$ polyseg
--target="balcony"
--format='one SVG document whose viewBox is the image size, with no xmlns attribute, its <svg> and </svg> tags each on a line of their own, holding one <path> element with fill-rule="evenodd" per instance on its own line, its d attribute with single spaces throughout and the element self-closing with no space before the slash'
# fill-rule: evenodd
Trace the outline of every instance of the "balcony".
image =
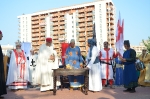
<svg viewBox="0 0 150 99">
<path fill-rule="evenodd" d="M 79 41 L 84 41 L 85 43 L 86 39 L 84 38 L 79 38 Z"/>
<path fill-rule="evenodd" d="M 87 18 L 87 21 L 93 21 L 93 18 Z"/>
<path fill-rule="evenodd" d="M 85 37 L 85 33 L 81 33 L 80 32 L 79 37 Z"/>
<path fill-rule="evenodd" d="M 45 28 L 44 28 L 42 29 L 40 30 L 44 32 L 45 32 Z"/>
<path fill-rule="evenodd" d="M 86 48 L 84 47 L 80 47 L 81 51 L 86 51 Z"/>
<path fill-rule="evenodd" d="M 51 20 L 54 22 L 58 22 L 58 18 L 52 18 Z"/>
<path fill-rule="evenodd" d="M 59 34 L 61 34 L 61 35 L 66 33 L 64 32 L 66 31 L 60 31 Z"/>
<path fill-rule="evenodd" d="M 39 28 L 39 25 L 35 25 L 33 26 L 31 27 L 33 28 Z"/>
<path fill-rule="evenodd" d="M 57 40 L 53 40 L 54 45 L 55 44 L 59 43 L 59 41 Z"/>
<path fill-rule="evenodd" d="M 54 32 L 56 30 L 58 30 L 58 27 L 53 27 Z"/>
<path fill-rule="evenodd" d="M 45 33 L 41 33 L 41 36 L 45 36 Z"/>
<path fill-rule="evenodd" d="M 58 22 L 54 22 L 53 25 L 53 26 L 57 26 L 58 24 Z"/>
<path fill-rule="evenodd" d="M 39 29 L 35 29 L 33 30 L 31 31 L 33 32 L 39 32 Z"/>
<path fill-rule="evenodd" d="M 79 22 L 84 22 L 86 20 L 84 19 L 79 19 L 78 23 Z"/>
<path fill-rule="evenodd" d="M 32 38 L 32 41 L 38 41 L 40 39 L 38 38 Z"/>
<path fill-rule="evenodd" d="M 65 24 L 65 22 L 64 21 L 60 21 L 59 24 Z"/>
<path fill-rule="evenodd" d="M 66 13 L 62 12 L 58 14 L 61 16 L 64 16 L 65 14 Z"/>
<path fill-rule="evenodd" d="M 32 37 L 39 37 L 39 34 L 32 34 Z"/>
<path fill-rule="evenodd" d="M 79 32 L 84 32 L 85 30 L 85 28 L 80 28 Z"/>
<path fill-rule="evenodd" d="M 85 24 L 84 23 L 80 23 L 79 26 L 80 27 L 85 27 Z"/>
<path fill-rule="evenodd" d="M 87 13 L 86 16 L 93 16 L 93 13 Z"/>
<path fill-rule="evenodd" d="M 93 27 L 89 27 L 88 29 L 87 27 L 87 31 L 93 31 Z"/>
<path fill-rule="evenodd" d="M 86 43 L 84 42 L 80 42 L 79 46 L 86 46 Z"/>
<path fill-rule="evenodd" d="M 44 20 L 46 16 L 41 16 L 38 18 L 43 19 L 44 17 Z"/>
<path fill-rule="evenodd" d="M 55 40 L 58 40 L 58 36 L 53 36 L 54 41 Z"/>
<path fill-rule="evenodd" d="M 35 21 L 31 23 L 34 24 L 32 25 L 39 24 L 39 21 Z"/>
<path fill-rule="evenodd" d="M 86 26 L 93 26 L 93 23 L 91 22 L 86 24 L 88 25 Z"/>
<path fill-rule="evenodd" d="M 40 40 L 45 40 L 45 37 L 41 37 Z"/>
<path fill-rule="evenodd" d="M 65 26 L 60 26 L 59 28 L 62 30 L 66 29 L 65 28 Z"/>
<path fill-rule="evenodd" d="M 87 8 L 86 11 L 89 12 L 93 11 L 93 8 Z"/>
<path fill-rule="evenodd" d="M 85 14 L 79 14 L 78 17 L 80 18 L 85 17 Z"/>
<path fill-rule="evenodd" d="M 80 13 L 85 11 L 83 10 L 85 9 L 81 9 L 77 11 Z"/>
<path fill-rule="evenodd" d="M 59 19 L 60 21 L 64 21 L 66 19 L 64 17 L 60 17 Z"/>
<path fill-rule="evenodd" d="M 37 17 L 32 17 L 31 20 L 34 21 L 40 19 Z"/>
</svg>

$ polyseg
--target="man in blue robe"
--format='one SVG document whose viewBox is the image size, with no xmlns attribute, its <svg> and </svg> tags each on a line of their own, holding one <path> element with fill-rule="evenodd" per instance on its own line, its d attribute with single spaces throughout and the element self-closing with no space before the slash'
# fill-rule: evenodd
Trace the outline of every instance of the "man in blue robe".
<svg viewBox="0 0 150 99">
<path fill-rule="evenodd" d="M 80 50 L 81 49 L 77 46 L 75 46 L 75 40 L 73 39 L 71 39 L 70 44 L 71 45 L 67 48 L 66 53 L 66 59 L 65 60 L 66 66 L 69 65 L 73 67 L 73 69 L 78 69 L 83 67 L 83 61 L 82 56 Z M 84 77 L 83 76 L 79 76 L 70 75 L 68 76 L 69 80 L 71 89 L 72 88 L 78 88 L 83 86 L 84 82 Z"/>
<path fill-rule="evenodd" d="M 123 59 L 121 56 L 120 59 L 123 63 L 124 65 L 123 77 L 124 79 L 123 78 L 124 83 L 124 87 L 128 89 L 124 90 L 124 92 L 128 92 L 132 93 L 136 92 L 135 89 L 138 85 L 138 77 L 137 72 L 135 66 L 136 57 L 136 53 L 135 50 L 130 48 L 130 45 L 129 40 L 125 40 L 124 42 L 124 46 L 126 50 L 123 55 Z"/>
</svg>

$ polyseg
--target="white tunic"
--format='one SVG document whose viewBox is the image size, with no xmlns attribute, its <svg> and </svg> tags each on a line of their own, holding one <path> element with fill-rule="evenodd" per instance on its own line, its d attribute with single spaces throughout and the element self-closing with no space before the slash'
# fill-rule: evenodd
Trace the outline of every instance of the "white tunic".
<svg viewBox="0 0 150 99">
<path fill-rule="evenodd" d="M 35 72 L 37 59 L 37 55 L 30 55 L 29 60 L 29 64 L 28 62 L 29 66 L 29 80 L 32 85 L 36 85 L 35 80 L 35 74 L 36 76 Z M 32 63 L 33 60 L 34 63 Z"/>
<path fill-rule="evenodd" d="M 18 57 L 16 60 L 16 58 L 14 51 L 13 50 L 10 58 L 10 62 L 8 74 L 7 81 L 6 85 L 8 85 L 10 89 L 26 89 L 27 87 L 27 83 L 29 80 L 28 68 L 27 64 L 26 59 L 24 60 L 20 57 Z M 25 66 L 24 69 L 21 67 L 21 63 L 22 65 L 24 62 Z M 16 61 L 18 58 L 19 65 L 18 63 L 18 66 Z M 20 76 L 22 75 L 23 77 Z"/>
<path fill-rule="evenodd" d="M 35 76 L 36 84 L 42 85 L 41 86 L 40 91 L 46 91 L 52 89 L 53 89 L 53 70 L 51 69 L 55 69 L 59 68 L 58 63 L 58 59 L 56 51 L 54 51 L 52 46 L 48 47 L 50 46 L 46 46 L 46 44 L 44 44 L 40 46 L 38 57 L 37 61 L 36 72 L 36 78 Z M 55 55 L 55 59 L 54 63 L 53 61 L 49 61 L 50 55 L 54 55 L 53 54 Z M 60 83 L 57 84 L 60 85 Z"/>
<path fill-rule="evenodd" d="M 97 56 L 98 57 L 99 56 L 99 52 L 96 46 L 94 46 L 92 50 L 92 57 L 89 57 L 89 53 L 90 49 L 89 49 L 87 58 L 91 59 L 87 66 L 89 69 L 89 90 L 94 91 L 101 91 L 102 89 L 101 75 L 100 64 L 99 62 L 94 64 L 93 64 Z"/>
<path fill-rule="evenodd" d="M 112 65 L 107 65 L 109 64 L 102 63 L 101 66 L 102 64 L 101 69 L 101 78 L 104 79 L 113 79 L 113 72 Z M 110 48 L 108 51 L 106 51 L 103 49 L 100 51 L 101 55 L 100 59 L 101 57 L 101 61 L 108 62 L 106 63 L 111 63 L 111 60 L 113 58 L 114 53 L 113 49 Z M 110 59 L 110 58 L 111 58 L 111 59 Z"/>
</svg>

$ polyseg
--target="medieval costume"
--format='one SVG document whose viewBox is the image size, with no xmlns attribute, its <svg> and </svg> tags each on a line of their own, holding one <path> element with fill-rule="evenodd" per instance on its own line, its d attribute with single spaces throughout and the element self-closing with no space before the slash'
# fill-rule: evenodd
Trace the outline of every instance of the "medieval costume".
<svg viewBox="0 0 150 99">
<path fill-rule="evenodd" d="M 138 85 L 137 81 L 138 83 L 138 79 L 137 72 L 135 66 L 136 58 L 136 54 L 135 50 L 130 48 L 130 44 L 128 40 L 125 40 L 124 43 L 125 48 L 126 46 L 126 50 L 123 55 L 123 59 L 121 59 L 124 65 L 123 77 L 124 79 L 123 78 L 124 83 L 124 87 L 128 89 L 123 91 L 127 92 L 128 92 L 128 91 L 132 93 L 133 92 L 135 92 L 135 89 Z"/>
<path fill-rule="evenodd" d="M 101 91 L 102 89 L 101 75 L 101 71 L 100 68 L 101 70 L 100 66 L 99 53 L 98 49 L 95 45 L 95 43 L 94 39 L 90 39 L 88 40 L 89 48 L 87 58 L 88 59 L 86 59 L 88 63 L 87 62 L 87 66 L 89 69 L 89 90 L 92 91 Z"/>
<path fill-rule="evenodd" d="M 74 46 L 74 47 L 69 46 L 66 51 L 66 56 L 67 56 L 65 60 L 65 63 L 68 67 L 68 65 L 72 67 L 72 69 L 79 69 L 81 64 L 83 65 L 83 62 L 82 57 L 80 52 L 80 48 L 78 46 Z M 68 78 L 69 78 L 70 86 L 71 88 L 75 88 L 82 87 L 84 83 L 84 77 L 83 76 L 79 76 L 69 75 Z M 72 39 L 70 43 L 74 43 L 76 42 Z"/>
<path fill-rule="evenodd" d="M 5 77 L 4 72 L 4 68 L 3 59 L 3 55 L 2 50 L 0 45 L 0 98 L 3 98 L 1 95 L 7 94 L 6 89 Z M 1 30 L 0 33 L 0 40 L 1 40 L 3 36 Z"/>
<path fill-rule="evenodd" d="M 140 75 L 138 81 L 139 85 L 146 86 L 150 86 L 150 54 L 148 53 L 146 53 L 139 56 L 140 61 L 142 61 L 144 63 L 145 67 L 146 68 L 140 71 Z M 145 51 L 146 51 L 146 50 L 145 49 Z"/>
<path fill-rule="evenodd" d="M 25 54 L 23 50 L 21 50 L 21 42 L 17 41 L 19 42 L 16 42 L 16 49 L 13 50 L 11 55 L 9 67 L 7 80 L 7 84 L 9 87 L 7 88 L 12 89 L 27 89 L 27 82 L 29 81 L 28 68 L 26 60 L 27 60 L 25 56 Z"/>
<path fill-rule="evenodd" d="M 58 59 L 57 54 L 55 50 L 53 50 L 53 47 L 51 43 L 52 42 L 52 38 L 46 38 L 46 43 L 50 43 L 50 45 L 44 44 L 41 45 L 38 53 L 38 56 L 36 68 L 35 74 L 36 72 L 35 80 L 36 84 L 40 85 L 40 90 L 41 92 L 44 91 L 52 90 L 53 88 L 53 70 L 51 69 L 55 69 L 59 68 L 58 63 Z M 50 59 L 51 56 L 54 57 L 54 60 Z M 61 83 L 57 83 L 57 86 L 61 85 L 59 84 Z"/>
</svg>

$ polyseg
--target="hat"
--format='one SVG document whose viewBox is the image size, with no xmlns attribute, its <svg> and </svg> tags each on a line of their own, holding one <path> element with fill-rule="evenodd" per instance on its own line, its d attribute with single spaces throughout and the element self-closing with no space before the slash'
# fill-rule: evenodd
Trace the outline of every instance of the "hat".
<svg viewBox="0 0 150 99">
<path fill-rule="evenodd" d="M 96 45 L 96 41 L 93 39 L 88 39 L 88 44 L 92 45 Z"/>
<path fill-rule="evenodd" d="M 126 45 L 130 47 L 130 43 L 129 40 L 124 40 L 124 45 Z"/>
<path fill-rule="evenodd" d="M 21 45 L 21 42 L 18 40 L 19 41 L 15 42 L 16 46 L 19 45 Z"/>
<path fill-rule="evenodd" d="M 75 43 L 75 41 L 76 40 L 72 39 L 71 38 L 70 43 Z"/>
<path fill-rule="evenodd" d="M 46 42 L 52 42 L 52 38 L 48 37 L 47 39 L 46 37 Z"/>
<path fill-rule="evenodd" d="M 0 29 L 0 34 L 2 34 L 1 30 Z"/>
</svg>

